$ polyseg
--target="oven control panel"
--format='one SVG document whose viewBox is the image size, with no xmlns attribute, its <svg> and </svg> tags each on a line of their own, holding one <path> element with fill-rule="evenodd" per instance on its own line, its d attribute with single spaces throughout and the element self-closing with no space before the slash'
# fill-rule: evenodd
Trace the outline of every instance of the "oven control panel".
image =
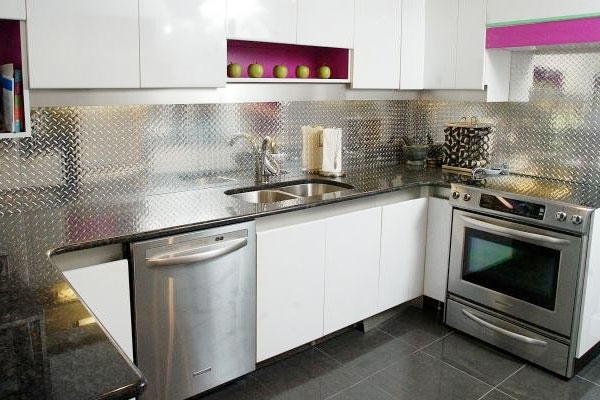
<svg viewBox="0 0 600 400">
<path fill-rule="evenodd" d="M 587 233 L 593 209 L 575 206 L 569 204 L 490 190 L 458 184 L 452 184 L 450 202 L 453 206 L 495 215 L 504 216 L 535 224 L 547 226 L 579 233 Z"/>
</svg>

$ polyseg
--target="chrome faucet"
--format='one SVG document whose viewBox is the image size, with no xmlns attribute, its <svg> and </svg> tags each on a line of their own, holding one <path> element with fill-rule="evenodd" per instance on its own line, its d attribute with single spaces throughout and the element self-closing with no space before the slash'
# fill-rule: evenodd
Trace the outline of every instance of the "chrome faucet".
<svg viewBox="0 0 600 400">
<path fill-rule="evenodd" d="M 279 175 L 281 171 L 278 163 L 269 152 L 272 146 L 271 138 L 267 136 L 262 140 L 262 144 L 259 146 L 257 138 L 251 135 L 245 133 L 241 133 L 232 137 L 229 142 L 229 146 L 233 146 L 240 139 L 246 139 L 251 146 L 255 161 L 255 178 L 257 183 L 266 183 L 269 177 Z"/>
</svg>

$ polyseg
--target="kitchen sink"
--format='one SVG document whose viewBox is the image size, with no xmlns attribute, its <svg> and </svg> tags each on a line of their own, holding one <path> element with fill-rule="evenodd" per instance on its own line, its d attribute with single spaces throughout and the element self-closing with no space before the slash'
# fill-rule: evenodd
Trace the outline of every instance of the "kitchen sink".
<svg viewBox="0 0 600 400">
<path fill-rule="evenodd" d="M 354 188 L 350 185 L 339 186 L 341 185 L 337 182 L 334 184 L 330 183 L 311 182 L 307 183 L 300 183 L 287 186 L 283 186 L 279 189 L 284 192 L 290 193 L 294 195 L 302 197 L 306 197 L 321 196 L 328 193 L 337 192 Z"/>
<path fill-rule="evenodd" d="M 354 187 L 348 184 L 334 181 L 322 180 L 301 180 L 297 181 L 285 182 L 269 185 L 263 189 L 258 187 L 237 189 L 225 191 L 225 195 L 229 195 L 250 203 L 263 204 L 295 199 L 302 198 L 308 198 L 315 199 L 329 194 L 353 189 Z"/>
<path fill-rule="evenodd" d="M 295 199 L 299 197 L 282 191 L 276 190 L 257 190 L 230 194 L 229 195 L 250 203 L 270 203 Z"/>
</svg>

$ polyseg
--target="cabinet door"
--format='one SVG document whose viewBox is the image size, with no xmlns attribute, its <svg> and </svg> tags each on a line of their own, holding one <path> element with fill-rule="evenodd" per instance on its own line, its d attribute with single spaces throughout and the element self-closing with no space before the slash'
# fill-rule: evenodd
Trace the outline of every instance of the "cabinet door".
<svg viewBox="0 0 600 400">
<path fill-rule="evenodd" d="M 424 291 L 424 295 L 445 303 L 447 284 L 451 232 L 452 212 L 452 208 L 447 200 L 430 197 L 428 204 L 427 229 L 427 239 L 425 265 Z"/>
<path fill-rule="evenodd" d="M 139 67 L 138 0 L 105 0 L 101 1 L 85 0 L 27 0 L 27 20 L 30 75 L 30 88 L 136 88 L 140 86 Z"/>
<path fill-rule="evenodd" d="M 140 30 L 140 70 L 142 87 L 217 87 L 225 85 L 226 69 L 226 36 L 225 32 L 226 4 L 221 0 L 139 0 Z"/>
<path fill-rule="evenodd" d="M 401 13 L 401 0 L 355 0 L 355 28 L 352 84 L 354 88 L 367 89 L 399 89 L 400 85 Z"/>
<path fill-rule="evenodd" d="M 252 1 L 244 0 L 227 0 L 227 38 L 232 39 L 254 41 L 295 44 L 296 40 L 297 12 L 297 0 L 256 0 Z"/>
<path fill-rule="evenodd" d="M 257 233 L 257 361 L 261 361 L 309 342 L 323 336 L 324 275 L 325 263 L 325 221 L 315 221 Z"/>
<path fill-rule="evenodd" d="M 324 329 L 324 335 L 328 334 L 364 319 L 375 314 L 377 310 L 377 302 L 379 275 L 379 269 L 381 214 L 381 208 L 377 207 L 365 210 L 328 218 L 326 222 L 326 245 Z"/>
<path fill-rule="evenodd" d="M 354 0 L 298 0 L 297 44 L 326 47 L 343 48 L 353 48 L 354 26 Z"/>
<path fill-rule="evenodd" d="M 25 0 L 2 0 L 2 5 L 0 8 L 0 19 L 24 20 L 26 19 L 26 15 Z"/>
<path fill-rule="evenodd" d="M 88 307 L 129 358 L 133 361 L 133 341 L 129 281 L 129 269 L 127 259 L 65 271 L 64 275 Z"/>
<path fill-rule="evenodd" d="M 415 90 L 423 89 L 424 81 L 424 71 L 425 67 L 424 63 L 425 45 L 425 7 L 424 0 L 402 0 L 401 23 L 402 32 L 401 51 L 401 76 L 400 89 Z"/>
<path fill-rule="evenodd" d="M 457 42 L 458 0 L 425 0 L 425 60 L 424 89 L 453 89 L 455 86 L 456 59 Z"/>
<path fill-rule="evenodd" d="M 381 256 L 378 311 L 382 311 L 423 295 L 423 284 L 427 222 L 427 198 L 420 198 L 382 207 Z"/>
<path fill-rule="evenodd" d="M 489 0 L 487 14 L 487 20 L 488 24 L 495 24 L 504 25 L 519 22 L 523 23 L 534 22 L 538 22 L 545 19 L 567 19 L 574 16 L 597 15 L 600 11 L 600 5 L 598 0 L 529 0 L 525 1 L 521 0 Z"/>
<path fill-rule="evenodd" d="M 466 89 L 483 90 L 484 61 L 485 49 L 486 17 L 486 0 L 459 0 L 459 4 L 456 59 L 456 79 L 455 88 L 460 89 Z"/>
</svg>

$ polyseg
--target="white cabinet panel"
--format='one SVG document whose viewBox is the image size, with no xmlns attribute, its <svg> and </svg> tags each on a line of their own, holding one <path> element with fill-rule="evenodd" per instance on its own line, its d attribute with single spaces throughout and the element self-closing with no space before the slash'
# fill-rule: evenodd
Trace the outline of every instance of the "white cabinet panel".
<svg viewBox="0 0 600 400">
<path fill-rule="evenodd" d="M 458 0 L 425 0 L 425 53 L 424 64 L 425 68 L 424 83 L 424 89 L 454 89 L 456 82 L 455 77 L 457 54 L 458 8 Z"/>
<path fill-rule="evenodd" d="M 354 0 L 298 0 L 297 43 L 303 45 L 342 48 L 353 48 L 354 26 Z"/>
<path fill-rule="evenodd" d="M 129 271 L 127 259 L 65 271 L 64 275 L 88 307 L 129 358 L 133 361 L 133 341 L 129 284 Z"/>
<path fill-rule="evenodd" d="M 425 32 L 425 11 L 424 0 L 402 0 L 402 13 L 401 69 L 401 76 L 400 89 L 415 90 L 423 89 L 424 82 Z"/>
<path fill-rule="evenodd" d="M 105 0 L 101 1 L 85 0 L 27 0 L 27 19 L 30 74 L 30 88 L 135 88 L 140 86 L 139 67 L 138 0 Z"/>
<path fill-rule="evenodd" d="M 296 44 L 297 9 L 297 0 L 227 0 L 227 38 L 231 39 Z"/>
<path fill-rule="evenodd" d="M 225 25 L 226 21 L 226 4 L 221 0 L 139 0 L 140 30 L 140 70 L 142 87 L 217 87 L 225 85 L 227 58 Z"/>
<path fill-rule="evenodd" d="M 25 0 L 2 0 L 2 3 L 0 7 L 0 19 L 25 20 L 26 18 L 26 11 Z"/>
<path fill-rule="evenodd" d="M 427 230 L 427 239 L 425 265 L 424 290 L 424 295 L 445 303 L 447 284 L 450 244 L 451 234 L 452 210 L 448 200 L 431 197 L 428 201 Z"/>
<path fill-rule="evenodd" d="M 487 22 L 490 24 L 505 23 L 552 18 L 592 14 L 596 15 L 600 14 L 600 3 L 596 0 L 529 0 L 525 1 L 521 0 L 489 0 L 487 10 Z"/>
<path fill-rule="evenodd" d="M 325 279 L 324 335 L 326 335 L 375 314 L 377 309 L 381 224 L 381 207 L 368 209 L 326 219 L 326 241 L 327 247 L 326 256 Z"/>
<path fill-rule="evenodd" d="M 257 361 L 261 361 L 309 342 L 323 336 L 324 277 L 325 261 L 325 220 L 320 220 L 257 233 Z"/>
<path fill-rule="evenodd" d="M 423 295 L 423 276 L 425 257 L 425 249 L 427 226 L 427 198 L 420 198 L 382 207 L 381 249 L 381 260 L 379 284 L 379 290 L 378 311 L 382 311 Z"/>
<path fill-rule="evenodd" d="M 466 89 L 483 90 L 483 85 L 486 24 L 486 0 L 459 0 L 458 24 L 456 56 L 456 77 L 455 88 L 460 89 Z"/>
<path fill-rule="evenodd" d="M 365 89 L 396 89 L 400 88 L 401 25 L 402 21 L 401 14 L 401 0 L 355 0 L 355 25 L 352 84 L 354 88 Z"/>
</svg>

